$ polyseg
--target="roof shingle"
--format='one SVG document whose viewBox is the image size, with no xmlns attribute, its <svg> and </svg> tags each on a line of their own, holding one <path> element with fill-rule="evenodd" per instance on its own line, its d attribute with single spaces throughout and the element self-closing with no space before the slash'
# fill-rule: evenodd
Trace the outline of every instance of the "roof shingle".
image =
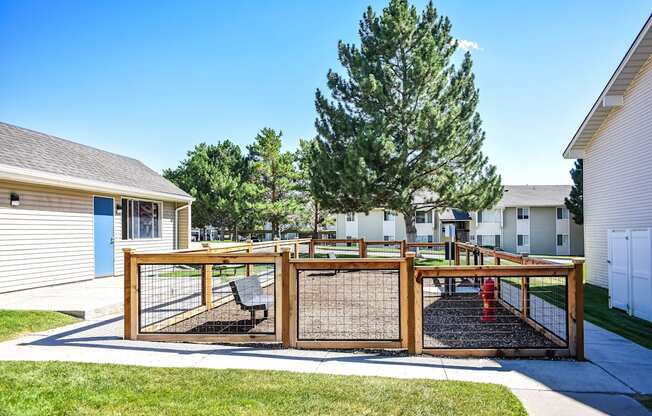
<svg viewBox="0 0 652 416">
<path fill-rule="evenodd" d="M 148 191 L 180 196 L 188 198 L 189 195 L 143 163 L 135 159 L 101 150 L 46 134 L 0 122 L 0 164 L 88 180 L 96 181 Z"/>
</svg>

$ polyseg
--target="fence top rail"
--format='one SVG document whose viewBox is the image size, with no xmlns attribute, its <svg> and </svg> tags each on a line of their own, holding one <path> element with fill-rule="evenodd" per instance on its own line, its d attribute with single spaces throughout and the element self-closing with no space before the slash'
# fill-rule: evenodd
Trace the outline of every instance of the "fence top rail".
<svg viewBox="0 0 652 416">
<path fill-rule="evenodd" d="M 363 239 L 359 239 L 358 238 L 354 239 L 313 239 L 310 241 L 314 244 L 319 244 L 338 243 L 357 243 L 361 241 Z"/>
<path fill-rule="evenodd" d="M 229 264 L 264 263 L 274 263 L 277 259 L 281 257 L 281 253 L 246 253 L 240 254 L 198 252 L 196 253 L 139 253 L 131 254 L 132 261 L 141 264 Z"/>
<path fill-rule="evenodd" d="M 443 247 L 448 243 L 444 242 L 413 242 L 409 243 L 405 243 L 407 247 Z"/>
<path fill-rule="evenodd" d="M 405 258 L 393 259 L 367 258 L 351 259 L 317 259 L 311 258 L 309 259 L 290 259 L 290 263 L 298 270 L 344 270 L 351 269 L 370 270 L 399 269 L 401 264 L 405 262 Z"/>
<path fill-rule="evenodd" d="M 262 248 L 273 247 L 277 245 L 281 246 L 288 245 L 292 245 L 298 243 L 308 243 L 312 240 L 309 238 L 302 239 L 278 240 L 246 243 L 239 243 L 227 246 L 221 247 L 214 247 L 209 244 L 211 243 L 205 243 L 209 247 L 205 247 L 201 250 L 205 250 L 209 249 L 215 251 L 227 252 L 248 249 L 249 247 L 258 248 Z"/>
<path fill-rule="evenodd" d="M 368 245 L 399 245 L 403 243 L 403 240 L 369 240 L 364 242 Z"/>
<path fill-rule="evenodd" d="M 537 264 L 535 265 L 498 265 L 464 266 L 419 266 L 415 267 L 415 274 L 419 277 L 521 277 L 530 277 L 553 276 L 567 277 L 570 272 L 574 269 L 574 265 L 554 264 Z"/>
<path fill-rule="evenodd" d="M 527 255 L 513 253 L 500 250 L 491 249 L 468 243 L 461 243 L 456 243 L 461 249 L 469 251 L 476 251 L 481 254 L 518 263 L 527 264 L 549 264 L 551 265 L 560 264 L 553 261 L 540 258 L 532 258 Z"/>
</svg>

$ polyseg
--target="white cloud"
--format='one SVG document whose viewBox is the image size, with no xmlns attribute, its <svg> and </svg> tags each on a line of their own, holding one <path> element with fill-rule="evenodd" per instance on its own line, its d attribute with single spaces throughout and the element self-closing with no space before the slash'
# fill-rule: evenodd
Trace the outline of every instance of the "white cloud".
<svg viewBox="0 0 652 416">
<path fill-rule="evenodd" d="M 457 40 L 456 40 L 458 47 L 464 50 L 465 51 L 475 51 L 473 50 L 481 51 L 482 49 L 478 44 L 477 42 L 469 40 L 459 39 Z"/>
</svg>

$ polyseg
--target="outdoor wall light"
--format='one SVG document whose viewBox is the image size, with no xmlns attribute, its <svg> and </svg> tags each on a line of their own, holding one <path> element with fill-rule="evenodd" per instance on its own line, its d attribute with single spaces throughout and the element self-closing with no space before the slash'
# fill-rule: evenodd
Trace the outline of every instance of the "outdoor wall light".
<svg viewBox="0 0 652 416">
<path fill-rule="evenodd" d="M 18 193 L 12 192 L 10 194 L 10 202 L 11 206 L 19 206 L 20 204 L 20 199 Z"/>
</svg>

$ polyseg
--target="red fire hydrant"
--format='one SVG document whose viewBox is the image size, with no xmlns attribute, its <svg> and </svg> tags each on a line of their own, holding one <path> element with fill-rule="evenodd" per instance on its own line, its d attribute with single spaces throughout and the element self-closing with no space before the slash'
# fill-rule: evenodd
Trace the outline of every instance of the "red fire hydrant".
<svg viewBox="0 0 652 416">
<path fill-rule="evenodd" d="M 480 295 L 483 301 L 483 307 L 481 321 L 482 323 L 494 322 L 496 321 L 495 310 L 495 285 L 494 280 L 489 278 L 484 283 L 482 287 Z"/>
</svg>

